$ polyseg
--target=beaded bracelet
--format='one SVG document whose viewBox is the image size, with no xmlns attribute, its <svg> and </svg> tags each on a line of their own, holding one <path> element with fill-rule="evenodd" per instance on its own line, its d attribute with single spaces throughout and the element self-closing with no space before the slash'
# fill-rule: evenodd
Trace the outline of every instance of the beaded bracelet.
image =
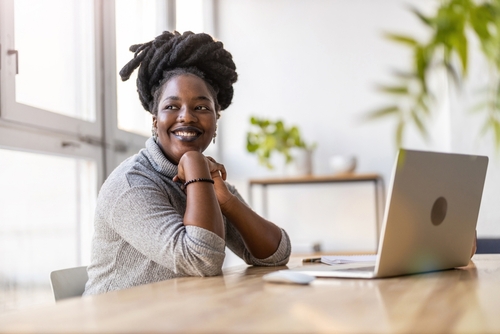
<svg viewBox="0 0 500 334">
<path fill-rule="evenodd" d="M 186 189 L 187 186 L 192 183 L 197 182 L 208 182 L 214 184 L 214 180 L 209 178 L 197 178 L 188 181 L 183 184 L 182 189 Z"/>
</svg>

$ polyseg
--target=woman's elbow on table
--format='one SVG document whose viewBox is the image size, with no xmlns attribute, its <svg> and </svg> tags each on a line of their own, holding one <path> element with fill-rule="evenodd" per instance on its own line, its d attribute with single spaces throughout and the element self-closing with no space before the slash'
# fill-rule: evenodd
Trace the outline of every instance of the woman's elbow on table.
<svg viewBox="0 0 500 334">
<path fill-rule="evenodd" d="M 187 276 L 214 276 L 222 274 L 222 267 L 225 257 L 225 241 L 213 233 L 198 227 L 190 226 L 185 228 L 187 233 L 183 235 L 181 243 L 177 243 L 176 247 L 172 250 L 174 255 L 173 262 L 174 271 L 178 274 L 183 274 Z"/>
</svg>

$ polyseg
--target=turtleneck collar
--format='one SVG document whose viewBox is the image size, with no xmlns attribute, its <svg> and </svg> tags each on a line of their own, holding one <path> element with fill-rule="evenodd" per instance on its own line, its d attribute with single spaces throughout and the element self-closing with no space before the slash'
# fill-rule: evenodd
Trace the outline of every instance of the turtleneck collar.
<svg viewBox="0 0 500 334">
<path fill-rule="evenodd" d="M 154 139 L 151 136 L 146 142 L 146 149 L 149 154 L 148 161 L 149 159 L 154 169 L 158 172 L 169 177 L 169 178 L 173 178 L 178 172 L 178 166 L 174 164 L 167 159 Z"/>
</svg>

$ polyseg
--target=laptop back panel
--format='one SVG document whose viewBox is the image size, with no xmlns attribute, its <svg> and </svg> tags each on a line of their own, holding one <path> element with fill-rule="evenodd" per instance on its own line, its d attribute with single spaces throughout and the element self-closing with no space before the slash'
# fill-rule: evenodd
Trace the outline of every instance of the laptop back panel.
<svg viewBox="0 0 500 334">
<path fill-rule="evenodd" d="M 380 242 L 376 268 L 376 277 L 385 277 L 441 270 L 467 265 L 470 258 L 480 206 L 488 161 L 488 157 L 407 150 L 402 149 L 399 153 L 392 181 L 392 185 L 387 202 L 383 229 Z"/>
</svg>

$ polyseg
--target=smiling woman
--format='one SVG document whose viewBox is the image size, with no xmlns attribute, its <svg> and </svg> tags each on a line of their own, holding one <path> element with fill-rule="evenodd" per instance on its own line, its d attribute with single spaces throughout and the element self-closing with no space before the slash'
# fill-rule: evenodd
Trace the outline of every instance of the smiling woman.
<svg viewBox="0 0 500 334">
<path fill-rule="evenodd" d="M 202 154 L 216 136 L 217 122 L 221 111 L 230 106 L 233 95 L 233 84 L 237 79 L 236 68 L 230 53 L 224 49 L 222 44 L 206 34 L 164 32 L 153 41 L 131 47 L 135 57 L 119 72 L 123 80 L 127 80 L 134 70 L 138 68 L 137 86 L 142 106 L 153 115 L 152 136 L 140 152 L 126 160 L 112 172 L 102 187 L 97 202 L 91 264 L 88 268 L 89 280 L 84 294 L 96 294 L 181 276 L 211 276 L 221 274 L 226 245 L 248 264 L 267 266 L 287 264 L 292 249 L 286 232 L 258 215 L 247 206 L 236 189 L 225 181 L 227 175 L 224 165 Z"/>
</svg>

